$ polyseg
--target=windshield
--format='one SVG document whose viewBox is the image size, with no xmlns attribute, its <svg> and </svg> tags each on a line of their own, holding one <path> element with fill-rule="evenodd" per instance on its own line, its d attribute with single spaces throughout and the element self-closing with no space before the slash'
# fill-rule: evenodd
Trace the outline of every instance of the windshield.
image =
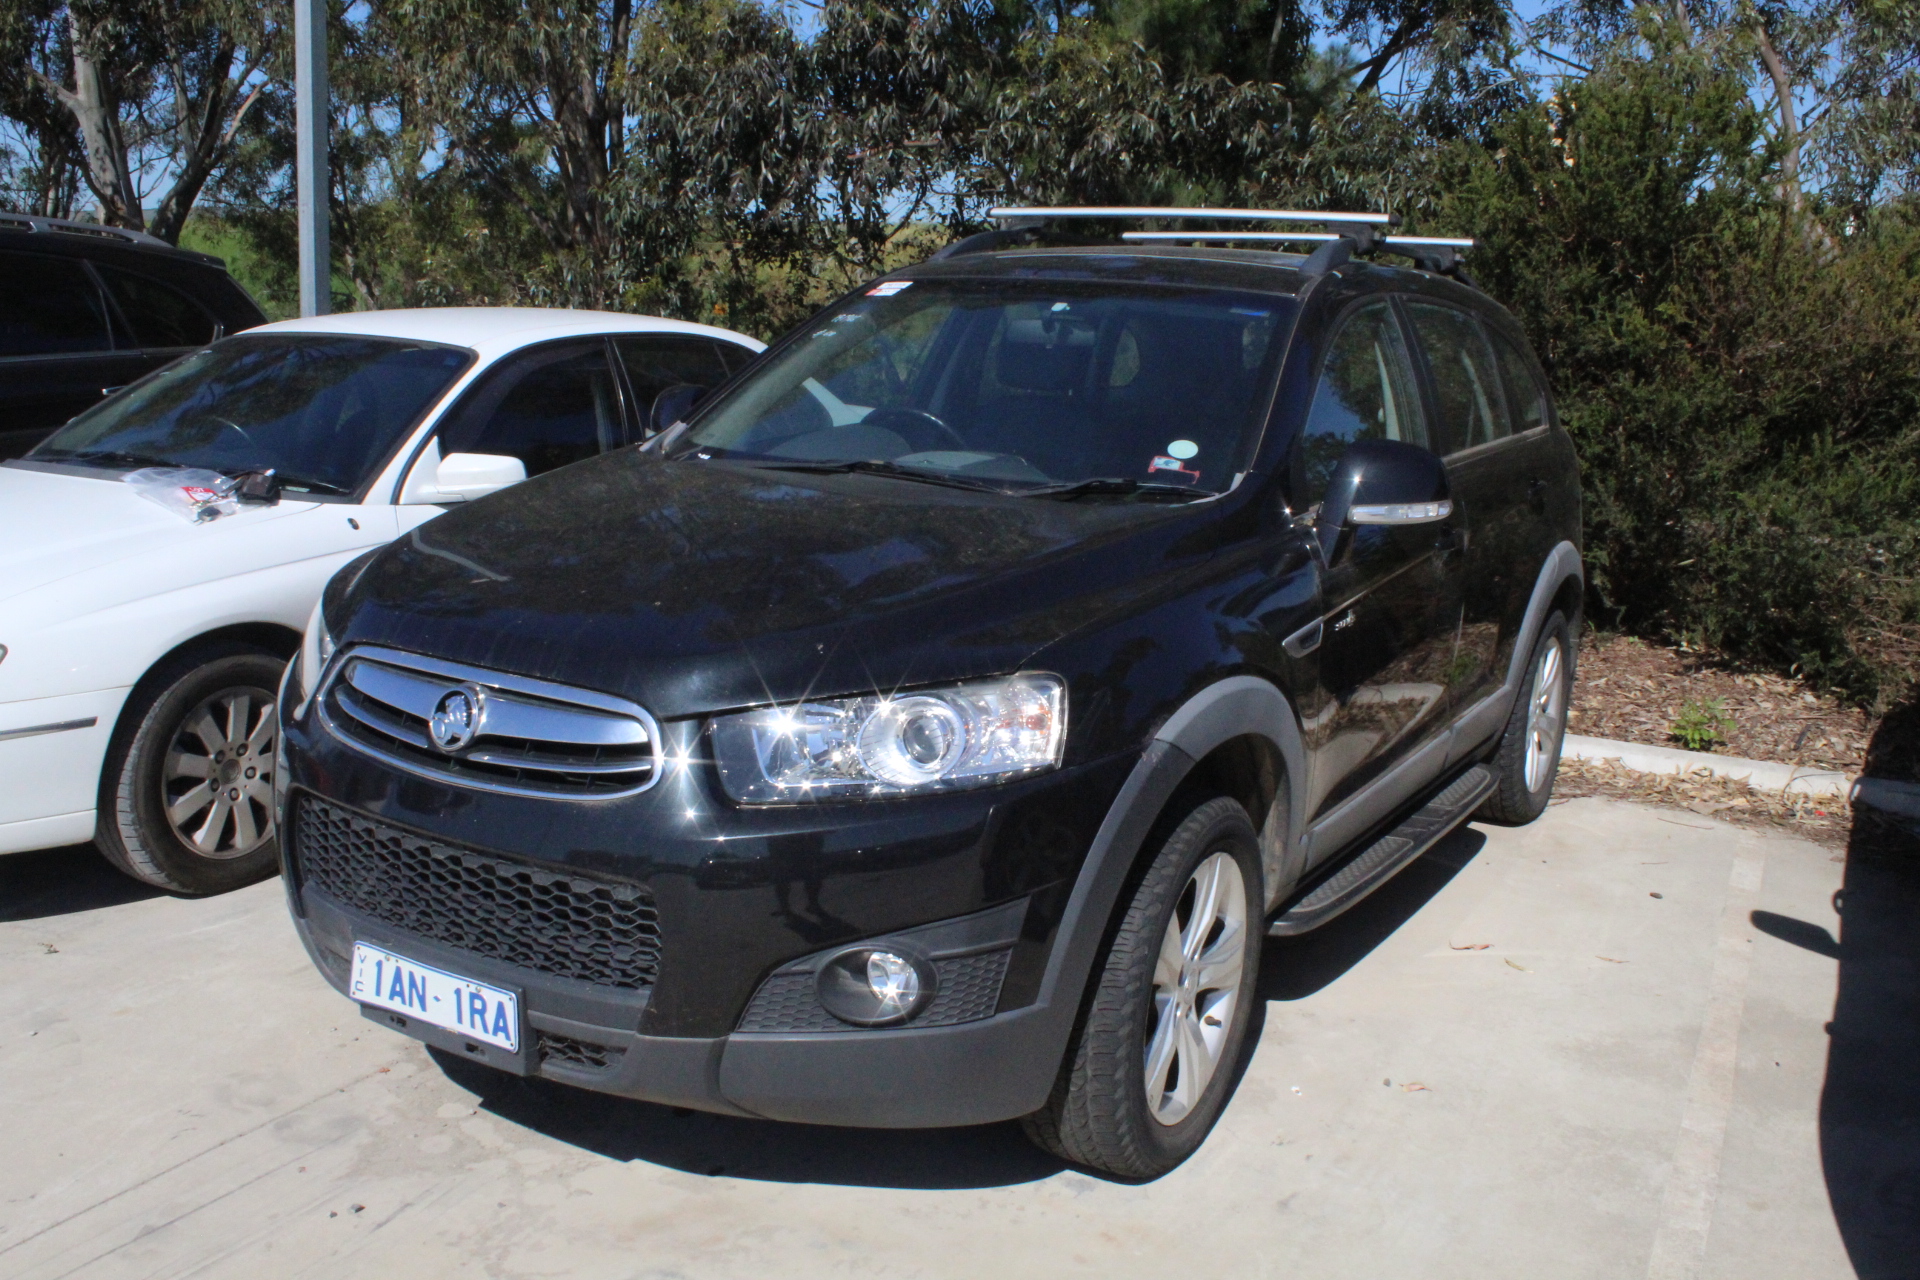
<svg viewBox="0 0 1920 1280">
<path fill-rule="evenodd" d="M 882 462 L 904 469 L 993 482 L 1012 490 L 1111 478 L 1132 484 L 1181 486 L 1198 493 L 1224 491 L 1247 465 L 1292 299 L 1205 289 L 1042 280 L 993 280 L 883 282 L 821 317 L 702 417 L 673 453 L 798 466 Z"/>
<path fill-rule="evenodd" d="M 467 366 L 473 354 L 463 349 L 370 337 L 288 334 L 235 337 L 181 359 L 124 393 L 108 399 L 72 420 L 29 455 L 36 460 L 89 462 L 126 467 L 172 464 L 203 467 L 232 474 L 273 469 L 287 491 L 345 495 L 358 490 L 397 442 Z"/>
</svg>

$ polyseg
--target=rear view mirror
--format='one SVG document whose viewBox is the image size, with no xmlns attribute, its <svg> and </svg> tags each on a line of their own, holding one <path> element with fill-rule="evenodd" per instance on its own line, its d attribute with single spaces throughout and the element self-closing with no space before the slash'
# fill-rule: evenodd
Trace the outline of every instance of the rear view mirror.
<svg viewBox="0 0 1920 1280">
<path fill-rule="evenodd" d="M 525 464 L 521 459 L 512 456 L 469 453 L 456 453 L 444 457 L 439 463 L 436 484 L 439 502 L 470 501 L 527 479 Z"/>
<path fill-rule="evenodd" d="M 676 384 L 665 389 L 656 396 L 652 404 L 649 417 L 649 434 L 656 434 L 684 419 L 701 400 L 707 395 L 709 388 L 691 384 Z"/>
<path fill-rule="evenodd" d="M 1342 532 L 1359 525 L 1411 525 L 1444 522 L 1453 514 L 1446 468 L 1437 456 L 1425 448 L 1398 441 L 1363 440 L 1350 445 L 1341 456 L 1330 480 L 1317 525 L 1323 548 L 1331 559 Z"/>
</svg>

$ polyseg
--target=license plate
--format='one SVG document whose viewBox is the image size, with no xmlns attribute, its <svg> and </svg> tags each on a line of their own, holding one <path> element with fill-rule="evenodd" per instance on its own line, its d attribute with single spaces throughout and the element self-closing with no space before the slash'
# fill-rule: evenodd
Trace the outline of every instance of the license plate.
<svg viewBox="0 0 1920 1280">
<path fill-rule="evenodd" d="M 510 1052 L 517 1051 L 520 1031 L 517 994 L 442 971 L 364 943 L 355 943 L 349 995 L 361 1003 L 400 1013 Z"/>
</svg>

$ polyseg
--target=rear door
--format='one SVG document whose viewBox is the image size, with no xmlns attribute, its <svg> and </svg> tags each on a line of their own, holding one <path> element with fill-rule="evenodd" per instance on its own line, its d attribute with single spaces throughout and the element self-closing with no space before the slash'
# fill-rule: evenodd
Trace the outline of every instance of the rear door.
<svg viewBox="0 0 1920 1280">
<path fill-rule="evenodd" d="M 1512 343 L 1467 310 L 1423 297 L 1404 299 L 1437 413 L 1452 490 L 1469 532 L 1463 614 L 1448 671 L 1450 694 L 1463 713 L 1499 689 L 1546 548 L 1539 546 L 1551 466 L 1544 398 Z M 1458 744 L 1457 756 L 1480 745 L 1470 741 Z"/>
<path fill-rule="evenodd" d="M 1318 656 L 1322 697 L 1304 724 L 1312 754 L 1312 811 L 1317 821 L 1367 785 L 1395 771 L 1381 806 L 1395 805 L 1437 774 L 1445 753 L 1424 764 L 1415 758 L 1447 728 L 1449 707 L 1447 676 L 1461 609 L 1462 565 L 1452 524 L 1357 527 L 1344 538 L 1325 568 L 1324 615 Z M 1430 449 L 1434 443 L 1404 332 L 1391 302 L 1379 297 L 1356 307 L 1341 319 L 1327 348 L 1303 438 L 1307 492 L 1317 503 L 1345 447 L 1361 439 L 1390 439 Z"/>
</svg>

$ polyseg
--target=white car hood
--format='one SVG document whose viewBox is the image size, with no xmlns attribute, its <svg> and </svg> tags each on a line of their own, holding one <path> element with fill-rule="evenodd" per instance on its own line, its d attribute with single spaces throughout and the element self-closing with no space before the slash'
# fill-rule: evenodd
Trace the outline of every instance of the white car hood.
<svg viewBox="0 0 1920 1280">
<path fill-rule="evenodd" d="M 141 496 L 134 488 L 105 473 L 84 474 L 46 471 L 17 465 L 0 465 L 0 601 L 107 566 L 140 557 L 158 570 L 145 584 L 156 593 L 251 570 L 260 555 L 247 553 L 252 533 L 265 524 L 310 510 L 319 504 L 283 501 L 269 506 L 245 506 L 235 515 L 197 525 Z"/>
</svg>

